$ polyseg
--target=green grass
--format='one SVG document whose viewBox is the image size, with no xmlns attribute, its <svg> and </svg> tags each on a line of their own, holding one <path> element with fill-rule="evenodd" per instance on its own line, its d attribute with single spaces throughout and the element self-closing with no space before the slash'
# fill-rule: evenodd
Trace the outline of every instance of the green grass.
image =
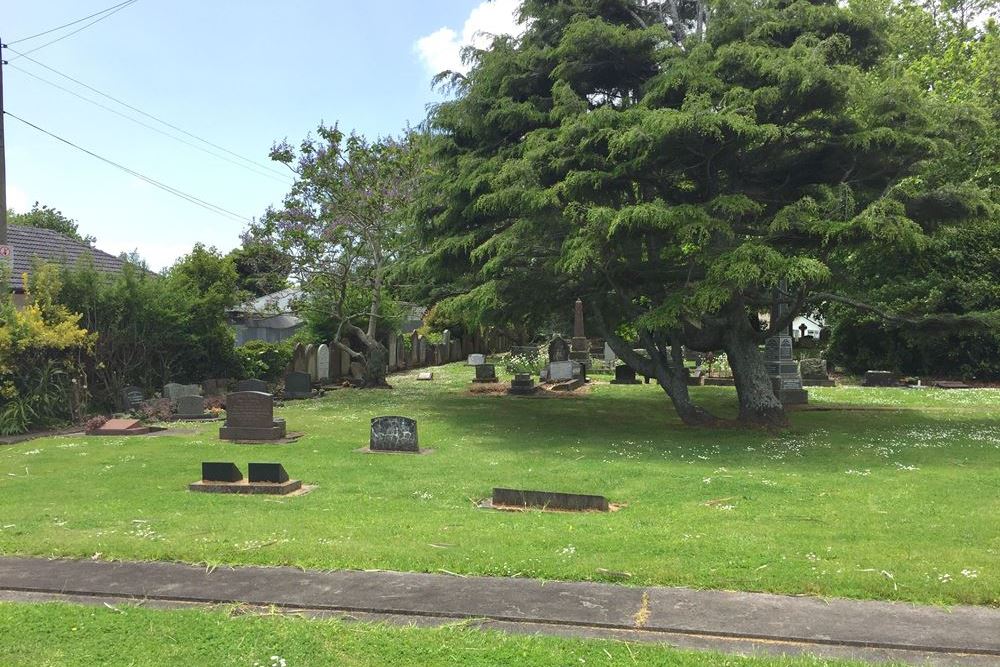
<svg viewBox="0 0 1000 667">
<path fill-rule="evenodd" d="M 436 369 L 434 383 L 417 383 L 412 375 L 393 378 L 393 391 L 334 391 L 323 400 L 293 404 L 281 411 L 291 430 L 308 433 L 299 443 L 285 446 L 241 446 L 218 442 L 217 424 L 194 426 L 196 434 L 135 438 L 57 437 L 0 448 L 0 553 L 237 564 L 295 565 L 305 568 L 365 568 L 653 584 L 922 602 L 1000 605 L 1000 392 L 987 390 L 957 392 L 846 388 L 812 390 L 813 406 L 854 405 L 873 410 L 794 413 L 790 430 L 780 433 L 727 429 L 682 428 L 661 391 L 654 386 L 598 387 L 584 397 L 537 399 L 468 395 L 469 368 L 455 365 Z M 203 461 L 281 461 L 292 476 L 319 487 L 307 496 L 281 499 L 188 493 Z M 490 494 L 493 485 L 603 494 L 626 507 L 611 514 L 507 513 L 478 509 L 474 503 Z M 397 413 L 418 419 L 421 445 L 437 450 L 430 456 L 367 455 L 353 451 L 367 443 L 370 417 Z M 722 414 L 734 413 L 732 388 L 699 388 L 694 396 Z"/>
<path fill-rule="evenodd" d="M 679 667 L 798 667 L 858 665 L 862 664 L 806 658 L 739 657 L 680 651 L 656 645 L 512 635 L 468 629 L 460 624 L 432 630 L 282 616 L 232 615 L 223 611 L 157 611 L 122 605 L 113 609 L 53 604 L 0 604 L 0 636 L 17 636 L 18 642 L 0 641 L 0 664 L 11 667 L 122 665 L 238 665 L 242 667 L 300 667 L 311 665 L 365 667 L 460 665 L 464 667 L 507 665 L 558 666 L 577 665 L 657 665 Z"/>
</svg>

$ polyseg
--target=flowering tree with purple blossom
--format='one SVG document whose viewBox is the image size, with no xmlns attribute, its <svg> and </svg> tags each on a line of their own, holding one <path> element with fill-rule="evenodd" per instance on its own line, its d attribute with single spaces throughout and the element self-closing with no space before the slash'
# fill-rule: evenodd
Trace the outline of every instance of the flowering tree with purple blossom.
<svg viewBox="0 0 1000 667">
<path fill-rule="evenodd" d="M 337 327 L 332 344 L 348 353 L 353 361 L 363 364 L 365 387 L 385 386 L 389 353 L 377 337 L 379 322 L 394 268 L 400 261 L 409 243 L 407 216 L 417 173 L 417 156 L 412 135 L 370 141 L 354 133 L 346 135 L 337 127 L 319 126 L 316 137 L 306 136 L 297 149 L 284 141 L 272 147 L 271 158 L 288 166 L 297 177 L 281 208 L 270 208 L 259 222 L 254 224 L 249 233 L 260 242 L 273 243 L 292 259 L 292 277 L 311 296 L 328 306 Z"/>
</svg>

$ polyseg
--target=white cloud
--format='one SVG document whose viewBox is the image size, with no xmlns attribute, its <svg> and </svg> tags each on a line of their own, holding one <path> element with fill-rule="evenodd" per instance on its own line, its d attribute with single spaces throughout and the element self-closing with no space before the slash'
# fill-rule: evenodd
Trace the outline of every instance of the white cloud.
<svg viewBox="0 0 1000 667">
<path fill-rule="evenodd" d="M 25 212 L 29 210 L 31 205 L 27 193 L 14 184 L 8 184 L 7 195 L 6 199 L 8 208 L 18 212 Z"/>
<path fill-rule="evenodd" d="M 482 49 L 489 45 L 493 36 L 505 34 L 520 36 L 525 28 L 517 22 L 517 14 L 522 0 L 485 0 L 471 11 L 462 28 L 461 34 L 449 27 L 443 27 L 432 33 L 417 40 L 415 49 L 426 68 L 433 74 L 446 70 L 465 72 L 469 68 L 461 61 L 461 51 L 463 47 L 471 45 Z"/>
</svg>

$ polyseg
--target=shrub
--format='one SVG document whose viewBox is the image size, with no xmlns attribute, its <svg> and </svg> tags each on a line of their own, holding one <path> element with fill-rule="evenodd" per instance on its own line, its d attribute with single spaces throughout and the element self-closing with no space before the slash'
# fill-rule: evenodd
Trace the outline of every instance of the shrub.
<svg viewBox="0 0 1000 667">
<path fill-rule="evenodd" d="M 174 405 L 169 399 L 163 398 L 157 398 L 142 402 L 134 412 L 137 418 L 145 422 L 160 422 L 169 420 L 174 412 Z"/>
<path fill-rule="evenodd" d="M 242 378 L 255 378 L 267 381 L 274 381 L 282 377 L 293 356 L 293 347 L 291 342 L 286 342 L 274 344 L 261 341 L 250 341 L 235 350 L 240 366 L 240 373 Z"/>
<path fill-rule="evenodd" d="M 104 426 L 109 420 L 109 418 L 105 416 L 95 416 L 86 421 L 84 428 L 89 433 L 97 430 Z"/>
</svg>

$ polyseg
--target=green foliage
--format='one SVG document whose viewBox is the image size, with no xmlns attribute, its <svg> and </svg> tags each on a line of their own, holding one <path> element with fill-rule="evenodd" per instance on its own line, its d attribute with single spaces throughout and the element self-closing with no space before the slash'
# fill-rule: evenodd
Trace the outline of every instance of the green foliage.
<svg viewBox="0 0 1000 667">
<path fill-rule="evenodd" d="M 239 288 L 255 297 L 260 297 L 278 292 L 288 287 L 288 277 L 292 270 L 292 260 L 288 255 L 273 244 L 263 243 L 248 239 L 246 243 L 230 252 L 228 256 L 232 261 L 237 272 Z"/>
<path fill-rule="evenodd" d="M 12 210 L 8 210 L 8 223 L 13 225 L 42 228 L 58 232 L 66 236 L 91 246 L 97 241 L 92 235 L 84 236 L 80 234 L 77 222 L 67 217 L 60 211 L 46 205 L 42 205 L 36 201 L 29 212 L 17 213 Z"/>
<path fill-rule="evenodd" d="M 293 353 L 293 343 L 289 341 L 278 343 L 268 343 L 264 341 L 253 340 L 235 349 L 241 378 L 254 378 L 272 382 L 278 380 L 284 373 L 292 359 Z"/>
</svg>

